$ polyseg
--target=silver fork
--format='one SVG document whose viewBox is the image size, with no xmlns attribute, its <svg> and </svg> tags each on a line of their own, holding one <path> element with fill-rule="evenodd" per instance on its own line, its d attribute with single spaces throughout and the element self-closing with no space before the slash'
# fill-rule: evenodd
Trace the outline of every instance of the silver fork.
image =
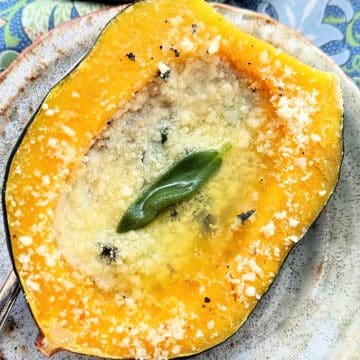
<svg viewBox="0 0 360 360">
<path fill-rule="evenodd" d="M 5 282 L 0 290 L 0 331 L 4 325 L 12 307 L 21 289 L 20 285 L 14 271 L 12 269 L 9 273 Z"/>
</svg>

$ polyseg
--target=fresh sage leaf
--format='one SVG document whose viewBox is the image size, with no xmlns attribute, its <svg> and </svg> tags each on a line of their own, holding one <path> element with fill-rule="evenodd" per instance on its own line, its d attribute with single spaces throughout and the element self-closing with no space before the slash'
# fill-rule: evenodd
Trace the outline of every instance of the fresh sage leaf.
<svg viewBox="0 0 360 360">
<path fill-rule="evenodd" d="M 140 195 L 130 206 L 121 219 L 117 227 L 117 232 L 122 233 L 141 228 L 147 225 L 160 213 L 167 208 L 184 200 L 189 198 L 196 192 L 215 174 L 222 164 L 222 155 L 232 147 L 226 143 L 220 150 L 210 150 L 193 152 L 186 156 L 166 172 L 153 184 L 146 188 Z"/>
</svg>

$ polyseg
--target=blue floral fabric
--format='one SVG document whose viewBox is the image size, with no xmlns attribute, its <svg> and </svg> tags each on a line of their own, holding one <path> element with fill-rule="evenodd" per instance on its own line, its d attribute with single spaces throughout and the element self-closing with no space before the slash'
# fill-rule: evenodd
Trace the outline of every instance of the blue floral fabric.
<svg viewBox="0 0 360 360">
<path fill-rule="evenodd" d="M 312 41 L 339 64 L 348 75 L 350 75 L 360 88 L 360 0 L 227 0 L 222 2 L 260 12 L 265 13 L 286 25 L 298 31 Z M 66 21 L 102 8 L 106 6 L 95 2 L 60 0 L 0 0 L 0 70 L 6 68 L 24 48 L 31 44 L 35 39 L 45 32 Z"/>
</svg>

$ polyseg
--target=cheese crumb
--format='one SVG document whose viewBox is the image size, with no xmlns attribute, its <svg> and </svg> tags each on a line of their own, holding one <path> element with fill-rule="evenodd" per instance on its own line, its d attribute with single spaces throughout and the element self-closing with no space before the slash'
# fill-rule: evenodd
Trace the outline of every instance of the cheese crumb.
<svg viewBox="0 0 360 360">
<path fill-rule="evenodd" d="M 316 142 L 320 142 L 321 141 L 321 137 L 319 135 L 315 134 L 311 134 L 311 137 L 312 141 Z"/>
<path fill-rule="evenodd" d="M 48 141 L 48 146 L 54 148 L 56 147 L 58 142 L 57 139 L 53 138 L 49 138 Z"/>
<path fill-rule="evenodd" d="M 170 71 L 171 70 L 170 67 L 165 64 L 161 62 L 159 63 L 158 64 L 158 68 L 161 74 L 162 75 L 163 75 Z"/>
<path fill-rule="evenodd" d="M 274 235 L 275 233 L 275 226 L 273 222 L 274 221 L 270 221 L 267 225 L 263 226 L 260 230 L 264 233 L 265 237 L 270 237 Z"/>
<path fill-rule="evenodd" d="M 18 258 L 19 262 L 24 265 L 24 264 L 28 264 L 30 260 L 30 254 L 26 255 L 25 254 L 21 254 Z"/>
<path fill-rule="evenodd" d="M 46 175 L 42 177 L 42 183 L 45 185 L 49 185 L 50 183 L 50 177 L 47 175 Z"/>
<path fill-rule="evenodd" d="M 177 354 L 180 353 L 181 347 L 179 345 L 175 345 L 175 347 L 174 345 L 171 351 L 173 354 Z"/>
<path fill-rule="evenodd" d="M 213 54 L 217 53 L 220 47 L 221 36 L 219 35 L 212 40 L 209 46 L 208 51 L 209 54 Z"/>
<path fill-rule="evenodd" d="M 30 246 L 32 243 L 32 237 L 28 236 L 21 236 L 20 235 L 19 240 L 22 244 L 22 245 L 26 246 Z"/>
<path fill-rule="evenodd" d="M 120 325 L 116 327 L 115 330 L 117 333 L 123 333 L 124 329 L 124 326 L 122 325 Z"/>
<path fill-rule="evenodd" d="M 276 247 L 273 249 L 275 257 L 280 257 L 281 252 L 279 248 L 277 247 Z"/>
<path fill-rule="evenodd" d="M 289 224 L 291 227 L 295 227 L 299 224 L 299 220 L 296 219 L 292 217 L 290 217 L 289 220 Z"/>
<path fill-rule="evenodd" d="M 125 184 L 121 190 L 122 196 L 123 194 L 126 198 L 127 197 L 131 196 L 133 192 L 131 187 Z"/>
<path fill-rule="evenodd" d="M 31 290 L 35 291 L 39 291 L 40 289 L 40 288 L 39 284 L 38 284 L 34 282 L 30 279 L 28 279 L 26 280 L 26 284 Z"/>
<path fill-rule="evenodd" d="M 52 257 L 47 257 L 45 261 L 47 266 L 52 267 L 56 264 L 54 263 L 56 263 L 54 258 Z"/>
<path fill-rule="evenodd" d="M 289 236 L 284 240 L 289 241 L 290 241 L 295 243 L 299 241 L 299 238 L 297 236 L 293 235 Z"/>
<path fill-rule="evenodd" d="M 207 328 L 209 329 L 213 329 L 215 325 L 215 324 L 214 320 L 210 320 L 207 324 Z"/>
<path fill-rule="evenodd" d="M 61 125 L 61 128 L 65 134 L 71 137 L 75 136 L 76 135 L 75 131 L 71 128 L 65 125 Z"/>
<path fill-rule="evenodd" d="M 320 191 L 319 192 L 320 197 L 321 196 L 325 196 L 326 194 L 326 190 L 322 190 Z"/>
<path fill-rule="evenodd" d="M 73 91 L 71 95 L 73 98 L 79 98 L 80 96 L 80 94 L 78 92 L 74 91 Z"/>
<path fill-rule="evenodd" d="M 245 295 L 250 297 L 254 297 L 256 295 L 256 291 L 254 287 L 252 286 L 248 286 L 245 291 Z"/>
<path fill-rule="evenodd" d="M 305 157 L 302 157 L 295 159 L 295 164 L 301 168 L 304 169 L 306 168 L 307 160 Z"/>
<path fill-rule="evenodd" d="M 278 212 L 274 214 L 274 217 L 277 219 L 282 220 L 280 219 L 285 219 L 287 215 L 287 213 L 284 209 L 282 212 Z"/>
<path fill-rule="evenodd" d="M 262 51 L 260 55 L 260 59 L 259 57 L 260 62 L 264 63 L 264 64 L 269 62 L 269 55 L 267 51 Z"/>
<path fill-rule="evenodd" d="M 47 247 L 44 245 L 42 245 L 37 248 L 36 253 L 42 256 L 45 256 L 47 251 Z"/>
<path fill-rule="evenodd" d="M 53 116 L 55 114 L 55 110 L 53 109 L 49 109 L 45 111 L 45 115 L 49 116 Z"/>
<path fill-rule="evenodd" d="M 243 274 L 242 277 L 243 280 L 246 281 L 254 281 L 256 280 L 256 276 L 255 273 L 252 272 L 252 273 Z"/>
<path fill-rule="evenodd" d="M 180 44 L 181 49 L 186 52 L 191 52 L 189 51 L 193 50 L 194 46 L 193 42 L 187 38 L 185 38 Z"/>
<path fill-rule="evenodd" d="M 196 338 L 200 338 L 204 336 L 203 332 L 199 329 L 196 331 L 195 337 L 196 335 Z"/>
</svg>

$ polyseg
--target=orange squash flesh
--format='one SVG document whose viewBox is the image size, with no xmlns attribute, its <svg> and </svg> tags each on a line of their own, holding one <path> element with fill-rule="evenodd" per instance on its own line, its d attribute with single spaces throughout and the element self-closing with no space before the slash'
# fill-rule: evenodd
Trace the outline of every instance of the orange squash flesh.
<svg viewBox="0 0 360 360">
<path fill-rule="evenodd" d="M 328 200 L 337 182 L 342 155 L 341 133 L 342 129 L 342 101 L 336 76 L 312 68 L 266 43 L 237 29 L 202 0 L 156 0 L 140 2 L 128 8 L 109 23 L 86 58 L 48 94 L 13 156 L 6 182 L 5 201 L 8 227 L 14 264 L 34 317 L 42 333 L 37 346 L 47 355 L 59 349 L 112 358 L 170 358 L 200 352 L 225 340 L 241 326 L 270 285 L 291 248 L 304 234 Z M 53 226 L 53 216 L 59 195 L 67 180 L 111 117 L 157 75 L 159 62 L 173 66 L 187 58 L 200 58 L 211 52 L 230 62 L 237 71 L 250 79 L 267 100 L 271 123 L 265 123 L 260 130 L 263 135 L 261 157 L 266 166 L 261 172 L 262 182 L 253 186 L 259 193 L 254 221 L 247 222 L 234 232 L 233 244 L 222 257 L 205 256 L 193 262 L 184 276 L 164 289 L 148 294 L 139 299 L 118 299 L 116 292 L 103 293 L 90 280 L 86 281 L 63 258 L 56 244 Z M 131 52 L 136 55 L 136 61 L 130 61 L 127 56 Z M 174 46 L 180 50 L 180 58 L 170 49 Z M 255 280 L 244 280 L 247 274 L 255 274 Z M 204 304 L 204 296 L 211 298 L 211 302 Z M 197 31 L 193 32 L 193 24 L 197 24 Z"/>
</svg>

